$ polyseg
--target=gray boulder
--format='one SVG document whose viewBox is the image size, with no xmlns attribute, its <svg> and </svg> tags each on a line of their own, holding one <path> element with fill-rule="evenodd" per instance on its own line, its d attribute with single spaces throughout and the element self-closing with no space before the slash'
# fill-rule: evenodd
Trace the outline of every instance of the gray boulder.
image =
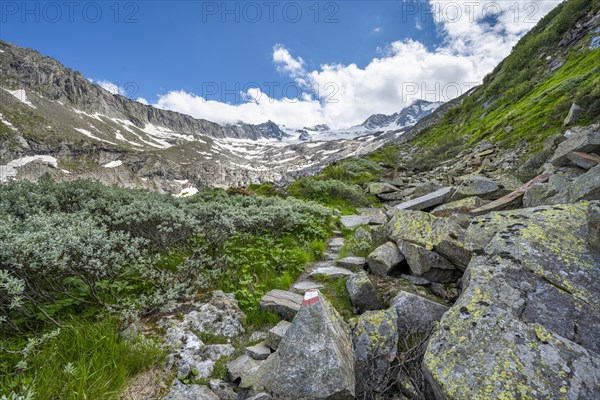
<svg viewBox="0 0 600 400">
<path fill-rule="evenodd" d="M 555 166 L 562 166 L 568 164 L 570 161 L 568 155 L 572 152 L 598 153 L 600 148 L 600 128 L 595 124 L 594 126 L 573 128 L 565 133 L 566 140 L 560 143 L 550 161 Z"/>
<path fill-rule="evenodd" d="M 443 187 L 436 183 L 432 182 L 425 182 L 427 183 L 420 184 L 414 188 L 412 199 L 424 196 L 437 191 Z"/>
<path fill-rule="evenodd" d="M 399 189 L 387 183 L 383 182 L 374 182 L 369 184 L 368 189 L 369 193 L 376 195 L 398 191 Z"/>
<path fill-rule="evenodd" d="M 441 319 L 443 315 L 449 308 L 446 306 L 432 301 L 411 293 L 403 291 L 399 291 L 397 295 L 390 301 L 390 308 L 395 310 L 398 315 L 398 322 L 401 332 L 415 334 L 428 332 L 434 327 L 435 323 Z"/>
<path fill-rule="evenodd" d="M 600 253 L 588 245 L 588 204 L 584 202 L 573 205 L 551 206 L 489 214 L 471 229 L 479 249 L 477 256 L 472 259 L 463 277 L 463 293 L 453 307 L 443 315 L 439 328 L 430 340 L 423 364 L 424 371 L 438 398 L 452 399 L 473 398 L 559 398 L 588 399 L 600 397 L 600 343 L 597 339 L 600 335 L 600 272 Z"/>
<path fill-rule="evenodd" d="M 349 329 L 342 318 L 325 297 L 319 291 L 309 291 L 305 295 L 302 307 L 279 345 L 278 350 L 257 369 L 242 380 L 241 387 L 256 392 L 264 391 L 283 398 L 294 399 L 330 399 L 349 400 L 355 398 L 354 355 Z"/>
<path fill-rule="evenodd" d="M 167 324 L 188 328 L 194 331 L 208 333 L 229 337 L 234 337 L 244 333 L 243 323 L 244 319 L 244 315 L 240 308 L 233 294 L 226 294 L 221 291 L 214 291 L 209 302 L 205 304 L 193 303 L 194 309 L 188 313 L 184 315 L 182 321 L 171 319 Z"/>
<path fill-rule="evenodd" d="M 583 169 L 587 170 L 599 164 L 600 164 L 600 155 L 587 153 L 577 152 L 571 152 L 567 154 L 567 157 L 571 163 Z"/>
<path fill-rule="evenodd" d="M 263 393 L 259 393 L 244 400 L 271 400 L 272 398 L 269 394 L 262 392 Z"/>
<path fill-rule="evenodd" d="M 352 303 L 360 313 L 362 313 L 368 310 L 379 310 L 383 308 L 384 304 L 381 296 L 368 277 L 366 271 L 362 271 L 347 279 L 346 283 L 346 287 Z"/>
<path fill-rule="evenodd" d="M 352 256 L 350 257 L 346 257 L 335 261 L 336 265 L 341 268 L 345 268 L 355 272 L 363 270 L 367 263 L 365 257 L 358 257 Z"/>
<path fill-rule="evenodd" d="M 362 225 L 369 225 L 370 218 L 368 216 L 360 215 L 348 215 L 346 216 L 342 216 L 340 219 L 342 226 L 348 229 L 352 229 Z"/>
<path fill-rule="evenodd" d="M 276 326 L 272 328 L 267 332 L 267 336 L 265 342 L 266 345 L 273 350 L 277 349 L 281 340 L 285 335 L 291 324 L 290 322 L 286 321 L 280 321 Z"/>
<path fill-rule="evenodd" d="M 446 187 L 436 191 L 420 197 L 401 203 L 395 206 L 395 210 L 422 210 L 436 206 L 446 202 L 451 196 L 455 189 L 451 187 Z"/>
<path fill-rule="evenodd" d="M 252 346 L 250 346 L 245 348 L 245 353 L 255 360 L 263 360 L 267 358 L 271 355 L 271 349 L 267 346 L 265 342 L 261 342 L 257 344 Z"/>
<path fill-rule="evenodd" d="M 355 273 L 345 268 L 334 267 L 332 266 L 330 267 L 319 267 L 311 271 L 309 276 L 314 277 L 322 276 L 327 278 L 336 279 L 342 277 L 347 277 L 352 275 Z"/>
<path fill-rule="evenodd" d="M 388 242 L 376 248 L 367 258 L 367 262 L 371 273 L 381 276 L 385 276 L 395 267 L 399 265 L 404 259 L 397 246 L 397 245 L 392 242 Z"/>
<path fill-rule="evenodd" d="M 372 209 L 359 209 L 360 215 L 368 218 L 369 225 L 382 225 L 388 222 L 388 218 L 384 211 L 381 209 L 370 208 Z"/>
<path fill-rule="evenodd" d="M 435 251 L 450 261 L 454 266 L 460 270 L 464 270 L 468 264 L 471 256 L 471 251 L 465 246 L 464 239 L 464 230 L 456 221 L 442 218 L 438 218 L 428 213 L 417 211 L 399 211 L 387 225 L 387 234 L 390 240 L 395 241 L 400 248 L 401 242 L 407 242 L 422 247 L 428 251 Z M 409 249 L 410 246 L 404 245 L 407 249 L 407 251 L 420 249 Z M 416 263 L 417 259 L 414 258 L 415 268 L 419 268 Z M 441 263 L 445 264 L 441 259 Z"/>
<path fill-rule="evenodd" d="M 455 282 L 461 275 L 453 264 L 436 252 L 428 250 L 424 247 L 406 241 L 400 240 L 398 243 L 399 250 L 405 258 L 407 262 L 412 274 L 427 279 L 431 281 L 444 283 L 451 282 Z"/>
<path fill-rule="evenodd" d="M 306 291 L 313 289 L 322 289 L 325 287 L 321 284 L 313 281 L 301 281 L 294 284 L 293 283 L 292 289 L 296 292 L 303 295 Z"/>
<path fill-rule="evenodd" d="M 166 396 L 161 399 L 164 400 L 219 400 L 219 398 L 209 387 L 194 384 L 186 385 L 182 383 L 177 379 L 175 379 L 170 390 Z"/>
<path fill-rule="evenodd" d="M 231 361 L 226 364 L 227 370 L 228 370 L 229 378 L 232 382 L 237 382 L 245 377 L 249 374 L 257 369 L 264 361 L 255 360 L 247 354 L 243 354 L 243 355 Z"/>
<path fill-rule="evenodd" d="M 548 183 L 535 183 L 528 188 L 524 194 L 523 199 L 523 206 L 527 208 L 540 206 L 544 204 L 549 196 Z"/>
<path fill-rule="evenodd" d="M 302 303 L 302 296 L 296 293 L 282 290 L 274 289 L 265 294 L 261 299 L 259 304 L 262 309 L 276 313 L 280 315 L 284 318 L 291 321 L 293 319 L 300 308 Z"/>
<path fill-rule="evenodd" d="M 238 396 L 234 389 L 234 385 L 231 383 L 223 381 L 219 379 L 210 379 L 209 384 L 210 389 L 215 393 L 220 400 L 237 400 Z"/>
<path fill-rule="evenodd" d="M 488 200 L 495 200 L 511 192 L 510 190 L 506 190 L 501 184 L 491 179 L 481 176 L 473 176 L 464 180 L 457 189 L 456 193 L 451 198 L 457 200 L 468 197 L 475 196 Z"/>
<path fill-rule="evenodd" d="M 398 316 L 394 308 L 386 310 L 376 311 L 369 311 L 358 317 L 351 319 L 349 323 L 351 327 L 355 358 L 356 394 L 358 398 L 374 398 L 378 395 L 384 393 L 389 386 L 389 382 L 393 377 L 391 366 L 397 356 L 399 338 L 397 324 Z"/>
<path fill-rule="evenodd" d="M 587 201 L 596 200 L 600 200 L 600 165 L 597 165 L 573 181 L 566 191 L 568 194 L 568 199 L 570 203 L 587 200 Z"/>
<path fill-rule="evenodd" d="M 571 125 L 577 122 L 584 111 L 580 106 L 573 102 L 565 119 L 562 124 L 565 126 Z"/>
<path fill-rule="evenodd" d="M 479 197 L 475 196 L 469 197 L 463 199 L 450 202 L 439 206 L 430 213 L 437 217 L 447 217 L 454 214 L 465 214 L 472 210 L 473 210 L 487 204 L 487 202 Z"/>
</svg>

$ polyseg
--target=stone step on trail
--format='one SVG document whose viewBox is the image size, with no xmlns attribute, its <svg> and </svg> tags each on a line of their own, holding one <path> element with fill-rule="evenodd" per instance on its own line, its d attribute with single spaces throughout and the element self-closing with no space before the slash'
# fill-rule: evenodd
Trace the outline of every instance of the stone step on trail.
<svg viewBox="0 0 600 400">
<path fill-rule="evenodd" d="M 291 288 L 293 291 L 303 295 L 303 294 L 309 290 L 319 289 L 323 289 L 325 287 L 321 284 L 313 281 L 305 280 L 304 281 L 300 281 L 293 284 Z"/>
<path fill-rule="evenodd" d="M 312 277 L 319 276 L 323 276 L 335 279 L 342 277 L 346 277 L 354 275 L 354 273 L 346 268 L 342 268 L 331 266 L 327 267 L 320 267 L 315 269 L 310 272 L 309 276 Z"/>
<path fill-rule="evenodd" d="M 276 313 L 282 316 L 283 318 L 291 321 L 295 316 L 302 305 L 303 297 L 299 294 L 284 290 L 274 289 L 269 292 L 262 297 L 259 304 L 262 309 Z"/>
<path fill-rule="evenodd" d="M 356 272 L 364 269 L 367 263 L 365 257 L 357 257 L 351 256 L 353 257 L 346 257 L 335 261 L 335 265 L 338 267 L 347 269 Z"/>
</svg>

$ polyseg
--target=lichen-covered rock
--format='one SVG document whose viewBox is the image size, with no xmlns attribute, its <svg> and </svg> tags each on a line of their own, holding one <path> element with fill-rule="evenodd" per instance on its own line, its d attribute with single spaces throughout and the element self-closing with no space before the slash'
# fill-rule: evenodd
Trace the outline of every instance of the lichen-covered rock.
<svg viewBox="0 0 600 400">
<path fill-rule="evenodd" d="M 319 291 L 310 291 L 305 294 L 303 305 L 278 347 L 277 351 L 256 370 L 242 380 L 241 387 L 257 392 L 265 391 L 287 399 L 337 399 L 341 400 L 354 399 L 355 390 L 354 357 L 349 329 L 342 318 L 325 297 Z"/>
<path fill-rule="evenodd" d="M 463 242 L 464 230 L 456 223 L 447 219 L 435 217 L 433 214 L 417 211 L 399 211 L 387 225 L 387 234 L 390 240 L 395 241 L 401 248 L 401 242 L 407 242 L 422 247 L 426 250 L 430 251 L 434 250 L 443 256 L 459 269 L 464 270 L 468 264 L 471 256 L 471 251 L 465 247 Z"/>
<path fill-rule="evenodd" d="M 502 184 L 491 179 L 481 176 L 470 176 L 460 184 L 452 198 L 458 200 L 465 197 L 476 196 L 488 200 L 495 200 L 511 192 L 505 189 Z"/>
<path fill-rule="evenodd" d="M 398 246 L 392 242 L 388 242 L 376 248 L 367 258 L 367 262 L 371 273 L 381 276 L 387 275 L 392 269 L 400 264 L 404 259 L 398 248 Z"/>
<path fill-rule="evenodd" d="M 277 289 L 274 289 L 265 294 L 261 299 L 259 304 L 262 309 L 276 313 L 280 315 L 284 318 L 291 321 L 299 310 L 302 303 L 302 296 L 296 293 Z"/>
<path fill-rule="evenodd" d="M 589 246 L 588 239 L 587 203 L 582 203 L 487 214 L 469 228 L 473 241 L 480 249 L 469 265 L 463 278 L 464 293 L 442 319 L 439 328 L 431 338 L 424 360 L 424 370 L 438 397 L 446 399 L 533 398 L 556 399 L 590 399 L 600 397 L 600 340 L 600 275 L 600 253 Z"/>
<path fill-rule="evenodd" d="M 413 275 L 419 276 L 431 281 L 443 283 L 454 282 L 462 275 L 456 269 L 454 265 L 436 252 L 428 250 L 421 246 L 406 241 L 400 240 L 398 246 L 400 251 L 406 260 Z"/>
<path fill-rule="evenodd" d="M 395 310 L 398 315 L 398 324 L 401 324 L 401 332 L 422 333 L 430 331 L 434 324 L 441 319 L 443 315 L 449 308 L 442 304 L 437 303 L 420 296 L 404 291 L 399 291 L 397 295 L 390 301 L 390 308 Z"/>
<path fill-rule="evenodd" d="M 597 152 L 600 147 L 600 131 L 597 125 L 593 126 L 585 127 L 576 127 L 571 129 L 565 133 L 566 140 L 559 144 L 553 156 L 550 161 L 554 166 L 560 166 L 568 164 L 569 162 L 568 154 L 574 151 L 583 152 Z"/>
<path fill-rule="evenodd" d="M 387 183 L 383 182 L 374 182 L 369 184 L 368 189 L 369 193 L 376 195 L 398 191 L 399 189 Z"/>
<path fill-rule="evenodd" d="M 437 217 L 447 217 L 454 214 L 467 213 L 488 203 L 488 202 L 477 196 L 469 197 L 463 199 L 450 202 L 439 206 L 430 213 Z"/>
<path fill-rule="evenodd" d="M 589 201 L 596 200 L 600 200 L 600 165 L 597 165 L 579 177 L 574 180 L 566 190 L 567 199 L 569 203 L 573 203 L 586 200 Z M 562 200 L 564 198 L 559 193 L 558 198 Z"/>
<path fill-rule="evenodd" d="M 549 196 L 548 183 L 535 183 L 528 188 L 524 194 L 523 199 L 523 206 L 527 208 L 540 206 L 547 202 L 546 200 Z"/>
<path fill-rule="evenodd" d="M 358 398 L 373 398 L 378 394 L 384 392 L 392 375 L 392 371 L 390 367 L 395 360 L 398 349 L 398 334 L 397 321 L 398 317 L 394 308 L 386 310 L 376 311 L 369 311 L 359 317 L 351 319 L 349 323 L 351 325 L 355 358 L 356 394 Z"/>
<path fill-rule="evenodd" d="M 600 202 L 591 202 L 588 208 L 588 242 L 590 246 L 600 252 Z"/>
<path fill-rule="evenodd" d="M 384 304 L 381 296 L 368 277 L 366 271 L 362 271 L 347 279 L 346 283 L 346 287 L 352 303 L 360 313 L 362 313 L 368 310 L 379 310 L 383 308 Z"/>
</svg>

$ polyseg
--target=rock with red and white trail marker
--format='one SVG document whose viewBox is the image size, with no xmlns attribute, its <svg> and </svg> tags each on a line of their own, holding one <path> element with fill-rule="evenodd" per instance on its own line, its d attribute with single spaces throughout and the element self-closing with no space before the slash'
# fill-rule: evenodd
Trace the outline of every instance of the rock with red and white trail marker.
<svg viewBox="0 0 600 400">
<path fill-rule="evenodd" d="M 241 387 L 256 393 L 265 391 L 285 399 L 326 399 L 349 400 L 355 397 L 354 355 L 349 328 L 335 309 L 318 290 L 311 290 L 306 293 L 300 310 L 289 327 L 276 352 L 269 357 L 260 367 L 242 380 Z"/>
</svg>

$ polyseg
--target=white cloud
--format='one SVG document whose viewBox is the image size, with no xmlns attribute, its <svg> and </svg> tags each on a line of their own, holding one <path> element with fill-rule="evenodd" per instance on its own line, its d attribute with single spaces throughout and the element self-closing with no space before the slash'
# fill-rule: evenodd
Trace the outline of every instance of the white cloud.
<svg viewBox="0 0 600 400">
<path fill-rule="evenodd" d="M 432 101 L 446 101 L 463 93 L 481 80 L 507 55 L 521 36 L 534 26 L 533 25 L 561 1 L 531 2 L 527 1 L 503 2 L 486 1 L 474 2 L 467 0 L 463 2 L 430 0 L 436 27 L 443 41 L 436 49 L 430 49 L 418 41 L 406 40 L 393 42 L 363 69 L 355 64 L 326 64 L 310 71 L 302 57 L 295 57 L 282 45 L 276 45 L 273 50 L 273 61 L 278 71 L 290 77 L 299 87 L 316 89 L 312 97 L 305 94 L 297 101 L 287 99 L 275 100 L 273 95 L 260 90 L 247 90 L 243 95 L 244 103 L 233 105 L 216 101 L 208 101 L 199 96 L 181 91 L 172 91 L 160 97 L 156 106 L 174 110 L 221 123 L 241 121 L 258 124 L 269 119 L 293 127 L 299 127 L 323 123 L 335 128 L 347 127 L 360 123 L 373 113 L 395 113 L 415 99 L 422 98 Z M 498 4 L 506 9 L 497 9 Z M 426 22 L 418 20 L 417 25 Z"/>
<path fill-rule="evenodd" d="M 377 27 L 373 29 L 373 32 L 376 33 L 380 32 L 382 28 L 381 27 Z"/>
<path fill-rule="evenodd" d="M 114 83 L 107 80 L 102 80 L 104 79 L 99 80 L 89 79 L 92 83 L 94 83 L 113 94 L 118 94 L 124 96 L 125 96 L 126 92 L 125 88 L 122 87 L 117 84 Z"/>
<path fill-rule="evenodd" d="M 149 104 L 148 100 L 142 97 L 139 97 L 135 100 L 138 102 L 145 105 L 149 105 Z"/>
<path fill-rule="evenodd" d="M 304 65 L 305 63 L 303 59 L 299 57 L 294 59 L 286 48 L 281 45 L 275 45 L 273 52 L 273 60 L 279 72 L 287 74 L 293 77 L 299 77 L 305 74 Z"/>
</svg>

